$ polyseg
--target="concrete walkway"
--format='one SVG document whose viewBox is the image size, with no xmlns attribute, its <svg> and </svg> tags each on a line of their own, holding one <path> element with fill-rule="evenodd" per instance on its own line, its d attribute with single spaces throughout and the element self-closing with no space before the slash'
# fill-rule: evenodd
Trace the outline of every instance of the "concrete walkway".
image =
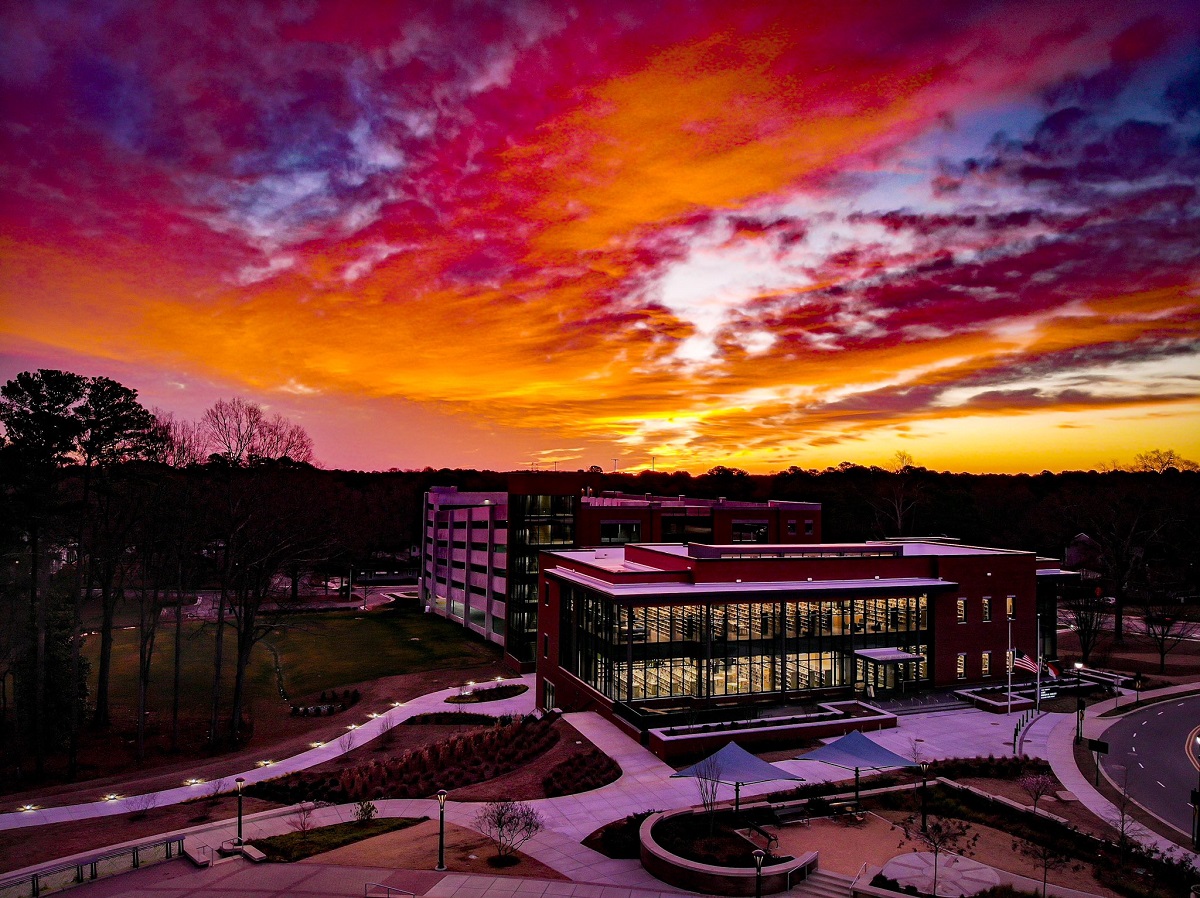
<svg viewBox="0 0 1200 898">
<path fill-rule="evenodd" d="M 544 817 L 546 828 L 523 847 L 524 852 L 574 881 L 659 894 L 673 891 L 649 875 L 636 860 L 612 860 L 580 845 L 581 840 L 602 825 L 635 813 L 694 805 L 700 800 L 694 779 L 672 777 L 674 770 L 605 719 L 592 713 L 571 713 L 564 718 L 586 738 L 619 763 L 624 773 L 618 781 L 591 792 L 530 802 Z M 902 756 L 933 760 L 945 758 L 1013 754 L 1013 730 L 1019 715 L 999 715 L 971 709 L 904 716 L 895 728 L 866 733 L 867 737 Z M 1019 744 L 1024 755 L 1048 758 L 1062 783 L 1103 819 L 1112 819 L 1115 810 L 1084 778 L 1075 766 L 1072 751 L 1075 715 L 1045 714 L 1026 727 Z M 224 880 L 211 871 L 195 871 L 197 892 L 174 891 L 173 879 L 190 870 L 185 864 L 166 864 L 174 873 L 155 880 L 148 870 L 122 876 L 120 880 L 149 878 L 142 891 L 93 891 L 108 883 L 85 886 L 86 895 L 158 894 L 221 894 Z M 365 726 L 362 741 L 372 737 L 372 724 L 379 732 L 413 714 L 435 709 L 446 710 L 445 697 L 458 691 L 453 689 L 424 696 Z M 17 818 L 25 826 L 43 822 L 52 811 L 64 813 L 63 820 L 123 812 L 118 802 L 106 802 L 65 808 L 2 816 L 0 823 Z M 244 836 L 251 840 L 291 831 L 291 809 L 276 809 L 244 818 Z M 496 876 L 496 884 L 481 887 L 469 876 L 442 898 L 492 898 L 491 893 L 512 892 L 523 879 Z M 381 816 L 437 817 L 437 803 L 430 799 L 375 801 Z M 786 759 L 779 766 L 810 781 L 845 780 L 851 773 L 819 763 Z M 184 830 L 179 834 L 214 848 L 236 836 L 236 819 Z M 313 752 L 246 774 L 255 781 L 306 768 L 341 753 L 335 745 L 330 754 L 308 758 Z M 227 890 L 244 894 L 306 894 L 310 888 L 296 889 L 282 883 L 273 887 L 267 873 L 261 887 L 239 877 Z M 447 802 L 446 817 L 452 823 L 473 829 L 479 803 Z M 353 816 L 353 804 L 318 808 L 313 814 L 316 825 L 349 821 Z M 532 705 L 532 690 L 516 698 L 481 706 L 495 713 L 520 713 L 522 704 Z M 1104 702 L 1089 709 L 1088 735 L 1098 735 L 1113 721 L 1094 718 L 1110 704 Z M 743 800 L 788 787 L 784 781 L 743 786 Z M 538 893 L 576 898 L 605 898 L 601 893 L 561 892 L 553 882 Z M 1175 847 L 1145 830 L 1134 836 L 1166 851 Z M 732 787 L 723 787 L 720 798 L 732 801 Z M 165 794 L 182 792 L 191 799 L 195 791 L 169 790 Z M 405 887 L 386 879 L 367 880 Z M 362 895 L 362 880 L 358 880 L 355 895 Z M 342 895 L 321 885 L 324 894 Z M 628 892 L 611 898 L 634 898 Z"/>
<path fill-rule="evenodd" d="M 334 759 L 371 740 L 413 716 L 436 711 L 480 711 L 491 715 L 526 714 L 534 710 L 534 676 L 530 674 L 520 678 L 505 680 L 506 685 L 520 682 L 529 687 L 525 693 L 508 699 L 478 704 L 447 704 L 445 699 L 459 695 L 459 687 L 454 687 L 423 695 L 404 703 L 398 703 L 372 718 L 358 714 L 352 731 L 347 728 L 346 735 L 288 758 L 271 760 L 270 764 L 227 776 L 219 781 L 223 793 L 235 791 L 235 779 L 240 775 L 248 785 L 306 769 Z M 211 795 L 214 783 L 202 783 L 104 801 L 42 808 L 0 814 L 0 830 L 132 813 L 151 808 L 160 808 Z"/>
</svg>

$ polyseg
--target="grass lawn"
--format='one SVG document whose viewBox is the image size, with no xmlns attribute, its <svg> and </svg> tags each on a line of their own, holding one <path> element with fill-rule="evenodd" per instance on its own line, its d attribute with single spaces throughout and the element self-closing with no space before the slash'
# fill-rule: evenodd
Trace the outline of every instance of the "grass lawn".
<svg viewBox="0 0 1200 898">
<path fill-rule="evenodd" d="M 254 841 L 253 845 L 264 853 L 269 861 L 282 862 L 292 862 L 323 853 L 370 838 L 410 827 L 429 818 L 391 818 L 351 822 L 312 829 L 308 832 L 294 832 Z"/>
<path fill-rule="evenodd" d="M 390 608 L 373 612 L 340 612 L 284 616 L 280 628 L 255 647 L 247 674 L 249 703 L 281 703 L 276 681 L 273 648 L 278 654 L 285 690 L 293 699 L 390 675 L 483 664 L 496 660 L 497 650 L 442 619 L 411 608 Z M 186 620 L 183 627 L 181 705 L 189 709 L 206 708 L 210 700 L 215 624 Z M 132 709 L 136 706 L 137 630 L 115 631 L 110 693 L 112 707 Z M 174 658 L 173 623 L 164 618 L 157 638 L 148 706 L 155 713 L 169 715 Z M 227 698 L 232 689 L 235 642 L 231 628 L 226 628 L 224 681 Z M 91 691 L 95 694 L 100 639 L 98 635 L 85 640 L 85 653 L 91 663 Z"/>
</svg>

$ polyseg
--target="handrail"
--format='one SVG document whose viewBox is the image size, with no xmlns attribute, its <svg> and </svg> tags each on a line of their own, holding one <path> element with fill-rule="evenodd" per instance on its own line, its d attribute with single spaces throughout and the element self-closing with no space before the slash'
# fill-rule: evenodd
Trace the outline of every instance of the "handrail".
<svg viewBox="0 0 1200 898">
<path fill-rule="evenodd" d="M 384 898 L 390 898 L 394 894 L 411 896 L 415 898 L 415 893 L 411 891 L 378 883 L 370 882 L 364 883 L 364 898 L 372 898 L 369 893 L 372 888 L 384 890 Z"/>
<path fill-rule="evenodd" d="M 70 870 L 76 870 L 76 884 L 99 878 L 97 867 L 102 862 L 125 856 L 132 856 L 131 870 L 141 866 L 140 853 L 160 847 L 165 847 L 165 859 L 171 859 L 176 856 L 183 857 L 183 836 L 178 836 L 136 844 L 113 851 L 101 851 L 70 861 L 59 863 L 52 863 L 25 874 L 5 879 L 0 879 L 0 889 L 8 889 L 28 881 L 32 887 L 32 894 L 36 895 L 40 892 L 39 881 L 43 878 Z"/>
<path fill-rule="evenodd" d="M 852 896 L 859 880 L 864 874 L 868 866 L 868 862 L 864 862 L 859 869 L 852 881 L 850 888 L 850 893 Z"/>
</svg>

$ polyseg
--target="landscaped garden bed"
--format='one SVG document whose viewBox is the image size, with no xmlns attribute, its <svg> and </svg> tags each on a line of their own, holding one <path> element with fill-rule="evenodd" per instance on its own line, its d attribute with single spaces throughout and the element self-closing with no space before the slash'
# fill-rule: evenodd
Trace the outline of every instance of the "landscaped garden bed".
<svg viewBox="0 0 1200 898">
<path fill-rule="evenodd" d="M 451 789 L 485 781 L 519 768 L 549 750 L 560 739 L 553 714 L 540 718 L 524 717 L 510 723 L 474 729 L 437 743 L 383 760 L 375 760 L 334 772 L 307 771 L 253 785 L 246 790 L 247 794 L 287 804 L 309 801 L 343 802 L 370 799 L 427 797 L 442 789 Z"/>
<path fill-rule="evenodd" d="M 482 703 L 502 700 L 520 695 L 528 691 L 528 686 L 522 683 L 503 684 L 482 688 L 476 688 L 466 691 L 459 695 L 447 697 L 445 701 L 452 704 L 467 704 Z"/>
<path fill-rule="evenodd" d="M 855 701 L 821 703 L 818 710 L 802 714 L 649 729 L 649 748 L 658 756 L 666 760 L 695 755 L 699 756 L 720 748 L 731 740 L 748 749 L 765 749 L 783 744 L 793 744 L 798 741 L 845 734 L 852 729 L 873 730 L 895 727 L 898 719 L 891 714 Z"/>
<path fill-rule="evenodd" d="M 408 828 L 429 818 L 389 818 L 355 821 L 288 833 L 254 841 L 253 845 L 265 854 L 268 861 L 283 862 L 295 862 L 373 837 Z"/>
</svg>

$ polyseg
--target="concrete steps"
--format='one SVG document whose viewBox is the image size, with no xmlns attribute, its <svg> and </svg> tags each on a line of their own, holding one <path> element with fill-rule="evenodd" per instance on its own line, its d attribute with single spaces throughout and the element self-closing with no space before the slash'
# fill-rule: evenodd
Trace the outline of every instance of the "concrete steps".
<svg viewBox="0 0 1200 898">
<path fill-rule="evenodd" d="M 794 886 L 788 894 L 794 896 L 803 896 L 803 898 L 845 898 L 849 895 L 853 878 L 828 871 L 818 870 L 798 885 Z"/>
</svg>

